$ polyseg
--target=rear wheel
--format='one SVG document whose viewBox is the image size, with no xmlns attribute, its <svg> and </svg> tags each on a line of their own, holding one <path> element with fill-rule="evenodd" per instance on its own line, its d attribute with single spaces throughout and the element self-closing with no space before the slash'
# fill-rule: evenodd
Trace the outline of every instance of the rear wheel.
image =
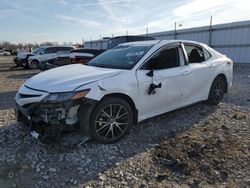
<svg viewBox="0 0 250 188">
<path fill-rule="evenodd" d="M 112 143 L 116 142 L 122 138 L 128 133 L 133 121 L 133 115 L 132 110 L 129 104 L 125 101 L 119 98 L 108 98 L 106 99 L 105 99 L 96 107 L 92 113 L 90 120 L 90 133 L 92 138 L 98 142 L 103 143 Z"/>
<path fill-rule="evenodd" d="M 39 65 L 39 62 L 37 60 L 33 60 L 33 62 L 32 60 L 29 66 L 31 69 L 38 69 Z"/>
<path fill-rule="evenodd" d="M 214 80 L 210 89 L 208 100 L 207 102 L 212 105 L 218 105 L 221 101 L 223 98 L 226 88 L 226 84 L 225 80 L 221 77 L 216 77 Z"/>
</svg>

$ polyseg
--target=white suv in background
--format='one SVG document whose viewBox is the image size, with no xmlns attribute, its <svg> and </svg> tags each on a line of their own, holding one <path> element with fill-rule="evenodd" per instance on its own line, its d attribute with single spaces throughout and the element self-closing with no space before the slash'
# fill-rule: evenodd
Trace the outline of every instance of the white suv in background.
<svg viewBox="0 0 250 188">
<path fill-rule="evenodd" d="M 44 46 L 34 50 L 33 52 L 25 53 L 18 53 L 17 57 L 14 58 L 14 62 L 18 65 L 16 66 L 21 66 L 27 68 L 36 69 L 40 67 L 41 63 L 41 62 L 56 58 L 58 52 L 65 52 L 70 51 L 75 48 L 71 46 Z"/>
</svg>

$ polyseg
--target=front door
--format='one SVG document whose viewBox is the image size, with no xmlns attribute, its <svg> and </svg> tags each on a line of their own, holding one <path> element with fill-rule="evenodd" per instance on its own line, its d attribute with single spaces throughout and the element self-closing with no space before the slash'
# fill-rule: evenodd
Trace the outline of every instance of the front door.
<svg viewBox="0 0 250 188">
<path fill-rule="evenodd" d="M 190 86 L 189 88 L 192 73 L 189 66 L 184 65 L 184 61 L 182 49 L 178 46 L 172 47 L 163 49 L 155 53 L 153 57 L 146 62 L 141 68 L 137 70 L 137 76 L 139 88 L 139 97 L 138 95 L 139 103 L 139 115 L 140 119 L 145 119 L 183 106 L 187 103 L 186 98 L 187 93 L 190 93 Z M 150 85 L 154 83 L 155 89 L 150 93 Z M 153 66 L 153 76 L 147 75 L 150 71 Z"/>
</svg>

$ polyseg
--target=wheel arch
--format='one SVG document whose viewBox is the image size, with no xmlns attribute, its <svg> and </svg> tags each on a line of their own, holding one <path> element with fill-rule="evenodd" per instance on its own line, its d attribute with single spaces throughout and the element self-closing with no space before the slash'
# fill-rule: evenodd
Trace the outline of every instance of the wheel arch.
<svg viewBox="0 0 250 188">
<path fill-rule="evenodd" d="M 38 68 L 37 66 L 38 70 L 40 66 L 40 61 L 36 58 L 32 59 L 31 61 L 27 61 L 29 62 L 29 68 L 32 62 L 37 62 L 38 64 Z M 31 57 L 32 57 L 32 56 L 31 55 Z"/>
<path fill-rule="evenodd" d="M 223 73 L 221 73 L 217 75 L 213 80 L 214 80 L 219 77 L 223 79 L 225 83 L 226 87 L 224 92 L 227 93 L 228 91 L 228 81 L 226 75 Z"/>
<path fill-rule="evenodd" d="M 133 113 L 133 124 L 137 124 L 138 122 L 138 111 L 134 102 L 132 98 L 129 96 L 123 93 L 112 93 L 110 94 L 105 95 L 101 98 L 100 102 L 105 99 L 110 97 L 114 97 L 119 98 L 127 102 L 128 102 L 128 103 L 132 109 Z"/>
<path fill-rule="evenodd" d="M 38 62 L 39 66 L 40 65 L 40 61 L 36 58 L 32 59 L 29 63 L 30 65 L 30 63 L 35 61 Z M 30 57 L 32 57 L 31 55 Z M 28 56 L 28 58 L 29 58 L 29 57 Z"/>
</svg>

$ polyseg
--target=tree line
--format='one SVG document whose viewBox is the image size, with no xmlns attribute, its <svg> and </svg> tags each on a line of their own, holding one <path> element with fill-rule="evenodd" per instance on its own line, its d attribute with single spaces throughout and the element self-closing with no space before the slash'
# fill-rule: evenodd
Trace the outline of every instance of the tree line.
<svg viewBox="0 0 250 188">
<path fill-rule="evenodd" d="M 43 46 L 50 46 L 57 45 L 60 43 L 56 42 L 44 42 L 39 44 L 37 43 L 12 43 L 8 41 L 0 41 L 0 50 L 5 49 L 3 50 L 16 51 L 23 49 L 33 49 Z M 70 42 L 65 42 L 61 44 L 71 46 L 74 45 Z"/>
</svg>

